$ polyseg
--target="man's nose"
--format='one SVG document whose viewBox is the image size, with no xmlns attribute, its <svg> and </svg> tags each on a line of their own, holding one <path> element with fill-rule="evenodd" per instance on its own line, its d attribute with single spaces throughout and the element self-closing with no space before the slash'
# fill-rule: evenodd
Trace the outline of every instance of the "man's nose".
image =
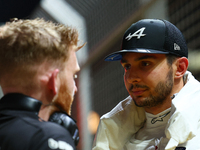
<svg viewBox="0 0 200 150">
<path fill-rule="evenodd" d="M 126 80 L 130 83 L 137 83 L 141 81 L 141 79 L 137 70 L 136 69 L 132 69 L 127 73 L 126 78 Z"/>
</svg>

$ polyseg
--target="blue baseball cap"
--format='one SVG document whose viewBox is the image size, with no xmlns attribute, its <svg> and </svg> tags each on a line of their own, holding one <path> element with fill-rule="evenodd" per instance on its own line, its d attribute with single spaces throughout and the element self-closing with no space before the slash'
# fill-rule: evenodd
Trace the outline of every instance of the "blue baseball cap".
<svg viewBox="0 0 200 150">
<path fill-rule="evenodd" d="M 174 25 L 168 21 L 164 20 L 156 19 L 143 19 L 133 24 L 125 31 L 122 42 L 121 50 L 110 54 L 106 56 L 105 61 L 117 61 L 122 59 L 122 55 L 123 53 L 132 52 L 139 53 L 160 54 L 172 54 L 180 57 L 184 57 L 188 58 L 188 50 L 186 42 L 183 35 L 179 29 Z"/>
</svg>

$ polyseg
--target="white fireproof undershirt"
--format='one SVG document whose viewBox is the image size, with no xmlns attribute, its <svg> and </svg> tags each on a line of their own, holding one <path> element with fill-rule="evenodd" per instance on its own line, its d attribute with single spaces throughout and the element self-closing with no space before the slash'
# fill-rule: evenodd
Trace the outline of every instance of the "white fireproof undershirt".
<svg viewBox="0 0 200 150">
<path fill-rule="evenodd" d="M 155 139 L 160 139 L 161 137 L 165 137 L 165 128 L 168 121 L 170 117 L 170 112 L 171 108 L 169 108 L 160 113 L 156 115 L 151 114 L 146 112 L 146 121 L 144 127 L 139 130 L 136 134 L 135 139 L 140 140 L 149 140 L 154 138 Z"/>
</svg>

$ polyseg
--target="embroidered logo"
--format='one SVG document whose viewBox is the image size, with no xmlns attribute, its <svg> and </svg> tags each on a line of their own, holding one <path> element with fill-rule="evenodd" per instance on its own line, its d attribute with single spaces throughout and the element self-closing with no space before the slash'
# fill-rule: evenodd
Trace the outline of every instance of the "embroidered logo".
<svg viewBox="0 0 200 150">
<path fill-rule="evenodd" d="M 143 34 L 143 33 L 145 29 L 145 27 L 144 27 L 140 29 L 133 33 L 134 34 L 129 33 L 129 35 L 124 39 L 127 39 L 128 42 L 131 38 L 136 37 L 138 38 L 136 39 L 140 39 L 141 36 L 145 36 L 147 34 Z"/>
<path fill-rule="evenodd" d="M 163 118 L 167 116 L 170 112 L 169 110 L 169 112 L 165 114 L 158 117 L 153 118 L 151 121 L 152 124 L 156 123 L 158 121 L 163 121 Z"/>
<path fill-rule="evenodd" d="M 181 50 L 179 45 L 175 43 L 174 44 L 174 50 Z"/>
<path fill-rule="evenodd" d="M 73 150 L 73 147 L 64 141 L 57 141 L 52 138 L 49 138 L 48 140 L 48 144 L 49 148 L 53 149 L 68 150 Z"/>
</svg>

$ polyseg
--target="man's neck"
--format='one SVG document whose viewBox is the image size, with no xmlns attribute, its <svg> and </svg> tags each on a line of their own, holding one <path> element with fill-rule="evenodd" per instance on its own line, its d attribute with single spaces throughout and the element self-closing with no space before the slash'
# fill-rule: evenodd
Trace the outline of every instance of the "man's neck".
<svg viewBox="0 0 200 150">
<path fill-rule="evenodd" d="M 48 120 L 50 116 L 50 106 L 46 106 L 42 105 L 40 109 L 39 114 L 38 116 L 43 119 L 43 120 L 48 121 Z"/>
<path fill-rule="evenodd" d="M 46 121 L 48 121 L 51 114 L 52 114 L 56 111 L 59 111 L 59 109 L 53 105 L 42 105 L 39 112 L 39 117 Z"/>
<path fill-rule="evenodd" d="M 170 96 L 169 98 L 166 99 L 168 100 L 166 100 L 161 104 L 154 107 L 148 107 L 144 108 L 146 112 L 154 115 L 158 114 L 165 110 L 170 108 L 171 106 L 171 100 L 172 100 Z"/>
</svg>

